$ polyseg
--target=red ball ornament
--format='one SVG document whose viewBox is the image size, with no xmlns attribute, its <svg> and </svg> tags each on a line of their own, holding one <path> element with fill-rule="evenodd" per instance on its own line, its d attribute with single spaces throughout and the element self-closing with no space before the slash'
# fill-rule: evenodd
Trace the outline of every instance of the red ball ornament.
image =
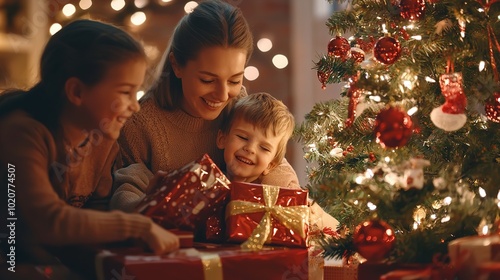
<svg viewBox="0 0 500 280">
<path fill-rule="evenodd" d="M 384 64 L 389 65 L 393 64 L 401 55 L 401 46 L 399 41 L 395 38 L 386 36 L 381 38 L 375 43 L 374 50 L 374 56 L 376 60 Z"/>
<path fill-rule="evenodd" d="M 500 123 L 500 92 L 495 92 L 497 93 L 494 93 L 493 97 L 489 99 L 485 105 L 486 116 L 489 120 L 493 122 Z"/>
<path fill-rule="evenodd" d="M 405 145 L 411 136 L 413 129 L 413 123 L 409 115 L 404 111 L 398 108 L 392 107 L 391 106 L 380 111 L 376 118 L 374 131 L 376 138 L 376 142 L 380 144 L 384 148 L 388 147 L 389 148 L 401 147 Z"/>
<path fill-rule="evenodd" d="M 328 55 L 343 59 L 346 59 L 350 54 L 351 47 L 347 39 L 344 38 L 339 36 L 335 36 L 337 37 L 331 39 L 328 45 Z"/>
<path fill-rule="evenodd" d="M 400 14 L 402 18 L 409 20 L 417 20 L 424 16 L 426 6 L 425 1 L 426 0 L 401 0 L 399 5 L 400 9 Z"/>
<path fill-rule="evenodd" d="M 366 221 L 356 227 L 353 237 L 354 244 L 358 253 L 369 261 L 380 261 L 387 257 L 387 256 L 394 246 L 395 240 L 394 232 L 390 225 L 383 221 L 378 219 Z"/>
</svg>

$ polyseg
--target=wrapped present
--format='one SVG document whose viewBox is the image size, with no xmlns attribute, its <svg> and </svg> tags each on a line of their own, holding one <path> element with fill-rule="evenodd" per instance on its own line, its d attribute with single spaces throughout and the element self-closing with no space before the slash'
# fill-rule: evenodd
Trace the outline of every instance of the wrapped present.
<svg viewBox="0 0 500 280">
<path fill-rule="evenodd" d="M 458 279 L 462 280 L 475 279 L 500 279 L 500 235 L 496 234 L 495 235 L 485 236 L 471 236 L 459 238 L 449 242 L 448 246 L 449 256 L 452 264 L 456 267 Z"/>
<path fill-rule="evenodd" d="M 306 247 L 307 225 L 309 218 L 309 210 L 307 205 L 308 195 L 307 190 L 287 189 L 274 186 L 237 182 L 233 182 L 231 185 L 230 201 L 226 208 L 226 219 L 227 241 L 242 243 L 242 247 L 247 249 L 258 250 L 265 244 L 270 244 L 302 247 Z"/>
<path fill-rule="evenodd" d="M 324 280 L 358 280 L 358 271 L 357 266 L 326 266 L 325 264 L 324 269 Z"/>
<path fill-rule="evenodd" d="M 101 250 L 95 260 L 98 279 L 102 280 L 121 279 L 148 280 L 164 279 L 175 280 L 198 280 L 208 279 L 212 280 L 233 279 L 298 279 L 308 279 L 308 264 L 307 249 L 297 248 L 269 248 L 259 251 L 246 251 L 236 246 L 231 247 L 224 247 L 197 249 L 182 249 L 167 255 L 159 256 L 127 250 Z"/>
<path fill-rule="evenodd" d="M 177 228 L 183 230 L 191 230 L 196 232 L 196 236 L 205 236 L 207 240 L 215 240 L 223 238 L 224 233 L 223 224 L 225 206 L 229 191 L 229 184 L 231 183 L 206 153 L 201 158 L 169 173 L 159 181 L 157 186 L 139 203 L 136 209 L 138 212 L 150 217 L 159 224 L 168 229 L 173 228 Z"/>
</svg>

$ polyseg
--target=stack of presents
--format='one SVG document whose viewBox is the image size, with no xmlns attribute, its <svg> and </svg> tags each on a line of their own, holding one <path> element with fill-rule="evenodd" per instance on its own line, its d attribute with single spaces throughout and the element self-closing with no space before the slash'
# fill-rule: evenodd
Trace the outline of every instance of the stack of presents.
<svg viewBox="0 0 500 280">
<path fill-rule="evenodd" d="M 308 190 L 289 189 L 266 185 L 235 182 L 229 181 L 207 154 L 199 159 L 165 176 L 153 191 L 146 196 L 137 207 L 137 211 L 152 218 L 155 222 L 177 234 L 181 241 L 181 249 L 170 254 L 159 256 L 139 250 L 134 251 L 130 248 L 101 249 L 98 253 L 95 261 L 98 279 L 127 279 L 142 280 L 167 279 L 171 280 L 186 279 L 323 279 L 323 258 L 313 255 L 308 242 L 309 221 Z"/>
</svg>

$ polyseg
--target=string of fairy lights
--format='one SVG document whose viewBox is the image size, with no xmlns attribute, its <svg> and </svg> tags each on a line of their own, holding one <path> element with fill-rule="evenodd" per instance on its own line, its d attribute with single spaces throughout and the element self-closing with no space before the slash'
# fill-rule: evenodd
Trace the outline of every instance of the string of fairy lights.
<svg viewBox="0 0 500 280">
<path fill-rule="evenodd" d="M 128 24 L 132 27 L 137 27 L 145 24 L 148 19 L 148 13 L 145 9 L 153 0 L 134 0 L 133 3 L 135 11 L 128 15 L 126 24 Z M 89 10 L 93 5 L 92 0 L 80 0 L 77 5 L 70 3 L 65 4 L 60 11 L 62 19 L 69 20 L 84 12 Z M 288 59 L 286 55 L 277 53 L 273 56 L 271 61 L 273 66 L 279 69 L 285 69 L 288 65 Z M 259 51 L 263 52 L 267 52 L 271 51 L 273 47 L 273 43 L 271 39 L 263 37 L 256 40 L 256 46 Z M 259 69 L 255 66 L 249 65 L 245 68 L 244 75 L 245 79 L 249 81 L 253 81 L 260 77 Z M 120 12 L 125 8 L 127 4 L 125 0 L 112 0 L 108 2 L 113 11 Z M 50 36 L 54 34 L 62 28 L 62 24 L 58 22 L 53 22 L 49 29 Z M 184 12 L 189 13 L 199 4 L 195 1 L 189 1 L 184 6 Z M 176 0 L 154 0 L 158 4 L 161 6 L 166 6 L 173 3 Z"/>
</svg>

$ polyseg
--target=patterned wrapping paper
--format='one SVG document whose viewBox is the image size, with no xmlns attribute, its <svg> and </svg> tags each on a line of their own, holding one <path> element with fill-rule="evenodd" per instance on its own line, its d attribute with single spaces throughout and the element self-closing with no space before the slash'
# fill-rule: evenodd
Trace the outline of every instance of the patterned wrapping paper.
<svg viewBox="0 0 500 280">
<path fill-rule="evenodd" d="M 207 240 L 218 240 L 222 238 L 224 234 L 223 223 L 225 206 L 230 191 L 229 186 L 230 182 L 207 154 L 204 154 L 201 158 L 167 174 L 158 184 L 151 193 L 147 195 L 136 207 L 136 211 L 150 217 L 159 224 L 168 229 L 174 228 L 195 231 L 197 237 L 201 236 L 205 236 Z"/>
<path fill-rule="evenodd" d="M 208 249 L 183 249 L 164 256 L 160 256 L 134 251 L 130 247 L 128 250 L 100 251 L 95 260 L 96 266 L 96 272 L 99 280 L 125 279 L 144 280 L 199 280 L 208 279 L 212 280 L 233 279 L 243 280 L 268 279 L 290 279 L 303 280 L 308 279 L 308 256 L 307 249 L 297 248 L 269 248 L 259 251 L 249 251 L 243 250 L 237 246 Z"/>
<path fill-rule="evenodd" d="M 306 247 L 309 216 L 309 210 L 307 204 L 308 194 L 307 190 L 301 190 L 287 189 L 274 186 L 237 182 L 233 182 L 231 185 L 230 201 L 226 208 L 226 220 L 227 242 L 243 243 L 241 247 L 253 250 L 258 250 L 265 244 L 281 245 L 295 247 Z"/>
<path fill-rule="evenodd" d="M 326 266 L 325 264 L 324 269 L 324 280 L 358 280 L 358 267 L 356 266 Z"/>
</svg>

